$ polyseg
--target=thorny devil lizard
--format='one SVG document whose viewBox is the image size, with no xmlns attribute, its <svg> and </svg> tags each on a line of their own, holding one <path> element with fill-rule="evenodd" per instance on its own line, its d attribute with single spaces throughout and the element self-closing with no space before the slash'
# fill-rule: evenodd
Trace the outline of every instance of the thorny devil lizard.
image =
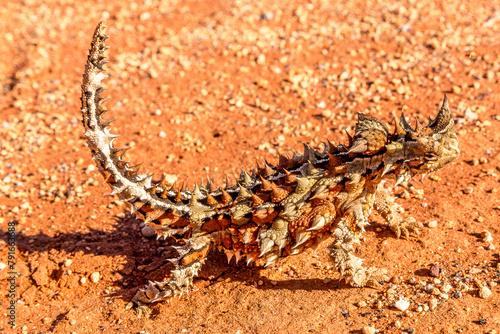
<svg viewBox="0 0 500 334">
<path fill-rule="evenodd" d="M 211 182 L 197 186 L 192 190 L 166 186 L 164 180 L 152 181 L 152 175 L 138 173 L 138 168 L 123 160 L 124 149 L 114 148 L 113 141 L 118 136 L 110 134 L 101 95 L 104 89 L 101 81 L 107 77 L 104 69 L 105 59 L 105 24 L 100 22 L 95 31 L 83 77 L 81 102 L 85 135 L 99 170 L 115 194 L 129 205 L 132 211 L 149 226 L 153 227 L 158 237 L 176 237 L 182 245 L 175 247 L 178 257 L 169 260 L 175 265 L 170 280 L 162 282 L 150 282 L 146 288 L 137 292 L 129 307 L 136 306 L 138 314 L 150 315 L 148 304 L 183 294 L 188 290 L 203 264 L 210 249 L 215 247 L 224 251 L 230 261 L 234 256 L 237 261 L 244 257 L 248 263 L 259 261 L 267 266 L 276 262 L 280 257 L 297 254 L 308 248 L 316 248 L 321 241 L 333 235 L 334 239 L 330 254 L 336 268 L 350 285 L 357 287 L 369 286 L 376 287 L 387 278 L 385 269 L 363 268 L 361 260 L 353 255 L 353 248 L 368 224 L 368 217 L 373 207 L 385 219 L 397 237 L 418 231 L 420 224 L 400 216 L 392 197 L 384 187 L 384 180 L 393 179 L 400 182 L 418 174 L 423 175 L 444 167 L 458 157 L 460 151 L 446 95 L 436 118 L 424 127 L 417 122 L 413 130 L 402 115 L 391 135 L 386 124 L 376 118 L 359 114 L 354 134 L 347 145 L 327 145 L 322 153 L 306 145 L 303 154 L 294 153 L 293 157 L 281 154 L 277 165 L 262 164 L 252 176 L 243 170 L 235 185 L 226 184 L 225 188 L 215 190 Z"/>
</svg>

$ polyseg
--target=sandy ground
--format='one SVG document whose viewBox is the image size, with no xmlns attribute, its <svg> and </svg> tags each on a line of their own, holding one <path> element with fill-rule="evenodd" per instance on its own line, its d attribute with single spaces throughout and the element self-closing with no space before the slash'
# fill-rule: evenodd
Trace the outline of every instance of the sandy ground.
<svg viewBox="0 0 500 334">
<path fill-rule="evenodd" d="M 0 246 L 1 333 L 363 333 L 375 329 L 382 333 L 497 333 L 500 326 L 499 210 L 500 123 L 500 7 L 493 1 L 261 1 L 146 1 L 142 3 L 98 1 L 4 1 L 0 6 Z M 415 179 L 394 190 L 406 214 L 425 224 L 419 236 L 398 240 L 376 215 L 356 252 L 369 265 L 386 268 L 392 279 L 379 290 L 348 287 L 331 267 L 325 247 L 285 259 L 272 268 L 227 264 L 224 254 L 213 251 L 190 295 L 154 305 L 151 319 L 137 319 L 133 311 L 124 309 L 136 291 L 149 280 L 160 280 L 169 275 L 168 243 L 142 237 L 140 224 L 109 191 L 96 171 L 84 139 L 79 108 L 81 76 L 95 24 L 104 18 L 109 26 L 108 103 L 115 133 L 122 134 L 117 146 L 134 145 L 128 156 L 153 171 L 168 173 L 170 180 L 195 182 L 209 175 L 221 186 L 226 174 L 233 178 L 243 166 L 252 169 L 257 158 L 275 161 L 276 153 L 302 149 L 301 141 L 321 148 L 321 141 L 345 142 L 359 111 L 390 121 L 403 109 L 408 117 L 422 121 L 436 114 L 444 93 L 448 94 L 458 133 L 462 154 L 456 163 L 425 180 Z M 9 268 L 8 224 L 16 227 L 15 268 Z M 15 304 L 15 329 L 8 325 L 11 301 Z M 15 270 L 15 297 L 9 296 L 11 269 Z M 393 305 L 401 298 L 411 303 L 403 312 Z M 438 277 L 431 277 L 430 266 L 436 265 Z"/>
</svg>

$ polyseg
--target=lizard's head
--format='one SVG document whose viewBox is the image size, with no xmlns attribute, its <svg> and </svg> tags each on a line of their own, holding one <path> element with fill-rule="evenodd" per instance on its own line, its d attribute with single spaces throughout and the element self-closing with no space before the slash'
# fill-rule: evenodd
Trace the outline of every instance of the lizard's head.
<svg viewBox="0 0 500 334">
<path fill-rule="evenodd" d="M 430 119 L 429 124 L 425 127 L 421 125 L 417 122 L 413 130 L 406 121 L 402 113 L 400 122 L 396 124 L 396 132 L 400 142 L 404 137 L 405 155 L 405 164 L 412 174 L 426 174 L 437 170 L 445 166 L 453 161 L 458 157 L 460 152 L 454 126 L 454 122 L 451 115 L 447 98 L 445 94 L 442 106 L 435 119 Z"/>
</svg>

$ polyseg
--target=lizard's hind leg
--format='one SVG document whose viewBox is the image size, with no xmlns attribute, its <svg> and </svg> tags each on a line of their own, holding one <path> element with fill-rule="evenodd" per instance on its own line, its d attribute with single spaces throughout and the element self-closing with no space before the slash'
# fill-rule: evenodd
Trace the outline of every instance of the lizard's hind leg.
<svg viewBox="0 0 500 334">
<path fill-rule="evenodd" d="M 178 258 L 168 259 L 175 265 L 175 269 L 171 273 L 171 277 L 169 281 L 160 282 L 154 281 L 149 281 L 147 287 L 138 291 L 132 300 L 127 306 L 127 310 L 135 305 L 137 314 L 140 318 L 143 314 L 147 317 L 151 314 L 151 310 L 147 305 L 155 302 L 181 295 L 188 292 L 190 287 L 193 283 L 193 278 L 197 275 L 205 261 L 212 244 L 212 238 L 204 234 L 202 235 L 196 235 L 187 240 L 183 246 L 178 247 L 174 247 L 179 254 Z"/>
</svg>

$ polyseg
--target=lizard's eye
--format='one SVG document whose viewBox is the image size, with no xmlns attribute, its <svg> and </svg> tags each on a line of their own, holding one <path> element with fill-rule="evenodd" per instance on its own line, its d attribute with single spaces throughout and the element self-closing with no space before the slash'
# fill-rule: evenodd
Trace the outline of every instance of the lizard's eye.
<svg viewBox="0 0 500 334">
<path fill-rule="evenodd" d="M 437 160 L 437 156 L 435 154 L 429 153 L 425 155 L 425 160 L 429 161 L 433 161 Z"/>
</svg>

